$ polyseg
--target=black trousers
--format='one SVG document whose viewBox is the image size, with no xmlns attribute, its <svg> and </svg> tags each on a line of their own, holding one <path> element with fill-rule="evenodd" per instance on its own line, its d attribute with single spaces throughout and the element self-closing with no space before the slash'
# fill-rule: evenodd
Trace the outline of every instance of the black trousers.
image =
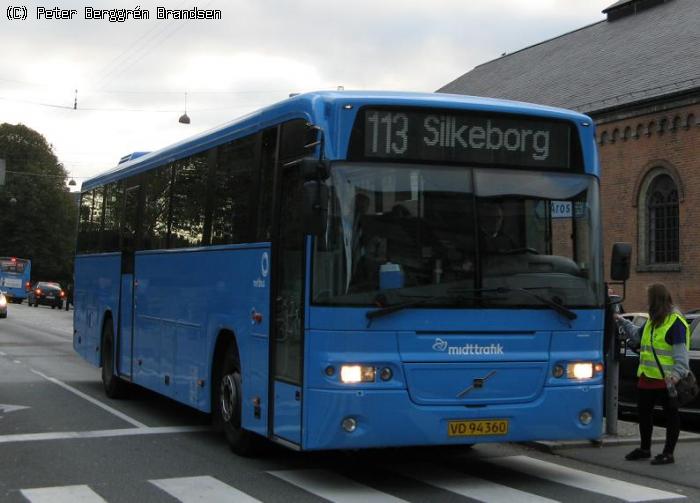
<svg viewBox="0 0 700 503">
<path fill-rule="evenodd" d="M 666 422 L 666 439 L 663 452 L 667 454 L 673 454 L 680 432 L 680 415 L 677 407 L 673 406 L 669 408 L 667 389 L 638 389 L 638 402 L 639 428 L 641 440 L 641 448 L 650 451 L 653 427 L 653 414 L 654 408 L 657 403 L 663 406 Z"/>
</svg>

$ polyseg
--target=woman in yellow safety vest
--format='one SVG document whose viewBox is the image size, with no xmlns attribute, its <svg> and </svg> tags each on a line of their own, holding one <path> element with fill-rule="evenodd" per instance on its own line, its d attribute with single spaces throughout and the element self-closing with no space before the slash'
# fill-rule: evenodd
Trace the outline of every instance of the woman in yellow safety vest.
<svg viewBox="0 0 700 503">
<path fill-rule="evenodd" d="M 616 319 L 629 339 L 628 343 L 634 348 L 639 347 L 640 353 L 638 372 L 638 410 L 641 445 L 625 456 L 628 461 L 651 458 L 651 442 L 653 427 L 653 412 L 656 403 L 662 403 L 666 420 L 666 439 L 663 452 L 654 457 L 651 463 L 656 465 L 674 463 L 673 455 L 680 431 L 680 418 L 677 402 L 668 396 L 676 391 L 672 387 L 689 372 L 689 361 L 688 352 L 690 341 L 688 322 L 674 309 L 671 294 L 663 284 L 653 284 L 647 289 L 649 319 L 643 326 L 639 327 L 615 314 Z M 659 363 L 663 369 L 662 374 Z"/>
</svg>

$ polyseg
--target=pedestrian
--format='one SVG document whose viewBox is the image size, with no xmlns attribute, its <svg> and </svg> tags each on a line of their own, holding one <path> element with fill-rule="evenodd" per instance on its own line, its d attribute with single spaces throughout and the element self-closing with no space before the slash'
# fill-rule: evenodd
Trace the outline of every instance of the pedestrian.
<svg viewBox="0 0 700 503">
<path fill-rule="evenodd" d="M 69 311 L 70 304 L 74 303 L 73 302 L 73 284 L 69 282 L 66 288 L 66 294 L 65 311 Z"/>
<path fill-rule="evenodd" d="M 690 331 L 687 322 L 674 306 L 670 292 L 663 284 L 652 284 L 647 289 L 649 318 L 642 327 L 635 326 L 632 322 L 625 320 L 618 314 L 614 315 L 632 347 L 640 349 L 638 376 L 638 410 L 641 445 L 626 455 L 626 460 L 650 459 L 654 407 L 659 402 L 663 407 L 666 423 L 666 438 L 663 451 L 651 460 L 651 464 L 657 465 L 674 463 L 674 451 L 680 432 L 680 418 L 674 385 L 689 372 L 689 359 Z"/>
</svg>

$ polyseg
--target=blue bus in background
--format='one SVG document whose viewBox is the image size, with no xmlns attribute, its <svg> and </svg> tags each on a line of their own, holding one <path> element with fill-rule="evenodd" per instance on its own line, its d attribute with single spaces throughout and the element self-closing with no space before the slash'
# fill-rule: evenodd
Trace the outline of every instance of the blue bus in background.
<svg viewBox="0 0 700 503">
<path fill-rule="evenodd" d="M 74 347 L 86 360 L 101 368 L 106 395 L 116 398 L 136 384 L 208 413 L 237 453 L 250 454 L 264 437 L 297 450 L 342 449 L 419 445 L 447 445 L 542 439 L 595 439 L 601 435 L 603 406 L 603 340 L 605 289 L 603 278 L 598 164 L 592 119 L 572 111 L 514 102 L 453 95 L 339 91 L 299 95 L 172 146 L 128 160 L 83 184 L 75 272 Z"/>
<path fill-rule="evenodd" d="M 4 291 L 9 301 L 20 304 L 27 298 L 27 293 L 31 286 L 30 280 L 31 276 L 31 260 L 14 257 L 0 257 L 0 291 Z"/>
</svg>

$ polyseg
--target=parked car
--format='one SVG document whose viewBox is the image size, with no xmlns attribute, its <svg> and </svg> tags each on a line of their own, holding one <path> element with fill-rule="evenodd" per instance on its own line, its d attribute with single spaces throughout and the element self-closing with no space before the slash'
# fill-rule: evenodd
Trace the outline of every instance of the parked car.
<svg viewBox="0 0 700 503">
<path fill-rule="evenodd" d="M 34 286 L 28 293 L 28 304 L 37 307 L 40 305 L 45 305 L 49 306 L 53 309 L 57 308 L 62 309 L 65 297 L 65 293 L 59 284 L 54 282 L 37 282 Z"/>
<path fill-rule="evenodd" d="M 621 358 L 620 363 L 619 402 L 621 412 L 636 412 L 637 396 L 637 371 L 639 360 L 639 354 L 628 347 L 625 353 Z M 700 316 L 696 316 L 692 321 L 690 326 L 691 334 L 691 342 L 689 356 L 690 367 L 696 376 L 700 376 Z M 694 401 L 680 408 L 682 419 L 700 420 L 700 395 Z M 661 410 L 660 404 L 656 409 Z"/>
<path fill-rule="evenodd" d="M 625 313 L 621 315 L 624 319 L 631 321 L 637 326 L 642 326 L 649 318 L 648 313 L 638 312 L 636 313 Z"/>
<path fill-rule="evenodd" d="M 5 292 L 0 292 L 0 318 L 6 318 L 7 316 L 7 299 L 4 293 Z"/>
</svg>

